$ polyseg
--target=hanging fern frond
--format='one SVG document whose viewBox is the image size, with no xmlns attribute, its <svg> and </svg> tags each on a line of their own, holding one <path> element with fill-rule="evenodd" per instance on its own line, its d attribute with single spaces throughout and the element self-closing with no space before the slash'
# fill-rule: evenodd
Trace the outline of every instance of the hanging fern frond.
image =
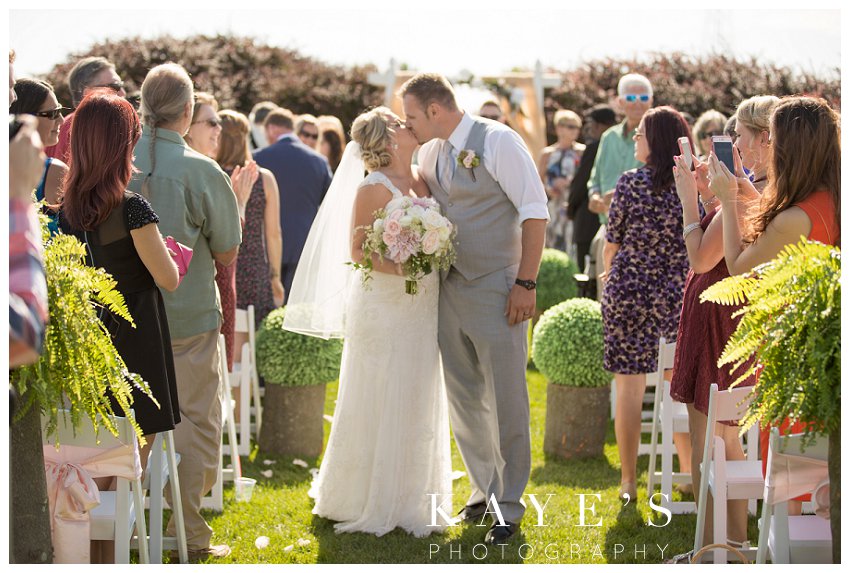
<svg viewBox="0 0 850 573">
<path fill-rule="evenodd" d="M 733 371 L 753 356 L 761 368 L 755 398 L 743 422 L 746 427 L 759 421 L 777 425 L 787 418 L 806 421 L 806 433 L 811 441 L 817 434 L 828 434 L 840 428 L 840 340 L 841 249 L 802 239 L 800 243 L 786 246 L 775 259 L 757 267 L 748 275 L 731 277 L 717 283 L 702 292 L 701 300 L 725 304 L 744 301 L 746 305 L 738 313 L 741 317 L 738 327 L 729 339 L 717 365 L 733 364 Z M 735 383 L 745 379 L 757 366 L 751 366 Z"/>
<path fill-rule="evenodd" d="M 22 407 L 16 417 L 22 416 L 32 406 L 48 416 L 47 435 L 52 434 L 56 427 L 58 409 L 69 408 L 73 426 L 78 427 L 87 420 L 117 436 L 117 431 L 107 416 L 114 415 L 130 417 L 135 431 L 143 444 L 141 429 L 131 416 L 132 401 L 131 388 L 136 386 L 153 399 L 148 385 L 140 376 L 129 372 L 98 315 L 98 308 L 103 307 L 134 325 L 122 295 L 116 288 L 117 282 L 103 269 L 85 265 L 85 246 L 72 236 L 60 234 L 50 238 L 46 226 L 46 217 L 43 217 L 44 259 L 47 286 L 49 318 L 42 355 L 36 363 L 16 369 L 10 378 L 22 398 Z M 122 411 L 114 412 L 109 399 L 110 392 Z"/>
</svg>

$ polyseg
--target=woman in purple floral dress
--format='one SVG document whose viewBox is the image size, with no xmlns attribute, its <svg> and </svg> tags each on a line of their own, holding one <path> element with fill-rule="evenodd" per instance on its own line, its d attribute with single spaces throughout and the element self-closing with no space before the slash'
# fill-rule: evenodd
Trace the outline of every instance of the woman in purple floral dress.
<svg viewBox="0 0 850 573">
<path fill-rule="evenodd" d="M 678 152 L 677 138 L 690 135 L 687 124 L 679 112 L 667 106 L 647 110 L 635 133 L 635 158 L 646 163 L 644 167 L 624 173 L 618 182 L 610 209 L 604 254 L 605 274 L 602 307 L 605 340 L 604 367 L 614 373 L 617 388 L 615 430 L 621 462 L 621 495 L 628 493 L 633 500 L 636 492 L 636 461 L 640 435 L 641 411 L 647 374 L 656 370 L 658 338 L 663 337 L 671 341 L 675 339 L 681 310 L 684 285 L 689 265 L 682 232 L 681 206 L 673 181 L 673 158 Z"/>
</svg>

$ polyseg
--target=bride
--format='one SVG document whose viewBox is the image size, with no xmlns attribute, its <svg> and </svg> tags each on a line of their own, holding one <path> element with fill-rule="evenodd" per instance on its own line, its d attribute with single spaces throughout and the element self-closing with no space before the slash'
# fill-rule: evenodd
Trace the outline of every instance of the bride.
<svg viewBox="0 0 850 573">
<path fill-rule="evenodd" d="M 451 467 L 448 412 L 437 339 L 439 276 L 433 272 L 420 280 L 418 295 L 405 295 L 405 279 L 399 265 L 373 257 L 373 275 L 365 286 L 360 273 L 347 263 L 362 260 L 363 227 L 374 223 L 374 212 L 401 196 L 429 196 L 428 187 L 411 164 L 417 140 L 396 115 L 383 106 L 361 114 L 352 124 L 352 138 L 311 229 L 294 278 L 283 328 L 311 336 L 344 338 L 338 397 L 330 434 L 321 467 L 308 494 L 315 499 L 314 514 L 336 521 L 336 532 L 366 532 L 380 536 L 399 527 L 420 538 L 448 525 L 439 516 L 432 526 L 432 496 L 446 515 L 451 515 Z"/>
</svg>

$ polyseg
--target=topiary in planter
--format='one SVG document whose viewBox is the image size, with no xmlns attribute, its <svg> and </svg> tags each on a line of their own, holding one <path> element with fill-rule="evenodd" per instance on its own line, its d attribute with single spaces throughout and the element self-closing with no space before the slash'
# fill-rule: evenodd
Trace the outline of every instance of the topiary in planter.
<svg viewBox="0 0 850 573">
<path fill-rule="evenodd" d="M 338 379 L 342 349 L 342 341 L 338 339 L 325 340 L 284 330 L 283 324 L 286 308 L 280 308 L 271 312 L 263 321 L 257 334 L 256 347 L 258 373 L 265 379 L 266 385 L 263 422 L 258 444 L 262 450 L 282 455 L 299 455 L 314 457 L 320 455 L 323 444 L 323 424 L 325 384 Z"/>
<path fill-rule="evenodd" d="M 546 423 L 543 452 L 568 459 L 602 456 L 609 415 L 609 387 L 612 376 L 602 368 L 604 344 L 600 303 L 589 299 L 577 298 L 560 303 L 543 313 L 534 330 L 532 342 L 532 357 L 540 372 L 548 379 Z"/>
<path fill-rule="evenodd" d="M 578 293 L 578 287 L 574 275 L 580 272 L 578 266 L 567 254 L 560 250 L 546 248 L 543 253 L 537 280 L 537 300 L 536 304 L 537 312 L 541 313 L 563 301 L 576 297 Z"/>
</svg>

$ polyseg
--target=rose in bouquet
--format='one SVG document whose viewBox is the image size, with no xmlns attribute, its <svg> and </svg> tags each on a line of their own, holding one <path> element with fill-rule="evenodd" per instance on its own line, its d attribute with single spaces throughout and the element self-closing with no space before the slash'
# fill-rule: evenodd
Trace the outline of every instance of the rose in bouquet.
<svg viewBox="0 0 850 573">
<path fill-rule="evenodd" d="M 418 280 L 436 269 L 447 270 L 454 261 L 456 255 L 452 241 L 455 231 L 451 222 L 441 214 L 437 203 L 433 198 L 403 197 L 391 200 L 383 209 L 376 211 L 373 224 L 365 229 L 366 235 L 363 246 L 364 262 L 351 264 L 362 271 L 364 284 L 371 278 L 373 253 L 401 265 L 406 279 L 405 288 L 407 294 L 415 295 L 418 290 Z"/>
</svg>

